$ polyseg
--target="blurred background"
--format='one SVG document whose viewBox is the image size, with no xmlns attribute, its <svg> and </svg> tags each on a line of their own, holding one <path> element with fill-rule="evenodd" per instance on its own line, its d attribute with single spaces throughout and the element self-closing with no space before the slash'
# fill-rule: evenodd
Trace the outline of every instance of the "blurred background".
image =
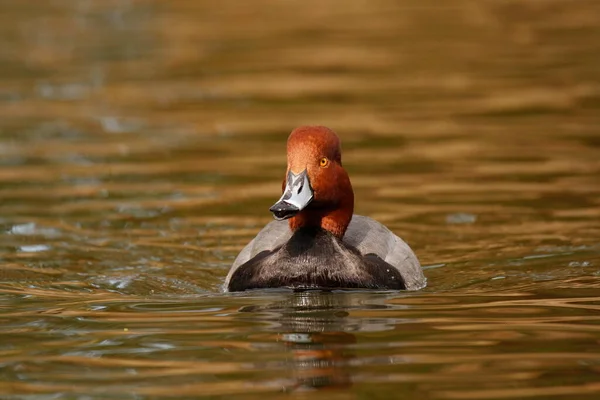
<svg viewBox="0 0 600 400">
<path fill-rule="evenodd" d="M 457 0 L 203 1 L 181 0 L 0 0 L 0 302 L 5 329 L 0 338 L 0 366 L 4 371 L 4 395 L 95 396 L 157 396 L 240 396 L 334 385 L 340 398 L 403 394 L 427 398 L 586 397 L 598 393 L 598 312 L 600 279 L 600 3 L 595 0 Z M 295 126 L 319 124 L 333 128 L 342 138 L 344 161 L 356 192 L 356 212 L 382 221 L 411 245 L 425 267 L 430 286 L 417 294 L 322 298 L 274 296 L 224 296 L 219 291 L 235 255 L 271 218 L 268 208 L 279 196 L 285 167 L 285 140 Z M 294 332 L 319 332 L 319 350 L 336 348 L 324 358 L 344 371 L 316 372 L 289 360 L 290 345 L 307 337 L 284 336 Z M 383 357 L 396 347 L 415 351 L 412 359 Z M 417 354 L 430 356 L 418 369 L 401 370 L 391 364 L 419 362 Z M 451 327 L 472 336 L 431 334 Z M 308 303 L 327 315 L 305 316 Z M 522 355 L 537 344 L 543 358 Z M 148 377 L 167 374 L 171 380 L 149 382 Z M 370 336 L 346 336 L 358 331 L 379 332 Z M 512 350 L 501 366 L 492 361 Z M 519 328 L 497 328 L 519 320 Z M 97 377 L 79 376 L 83 367 Z M 471 352 L 474 358 L 462 360 L 457 355 Z M 498 312 L 496 299 L 507 298 Z M 479 373 L 478 388 L 470 381 Z M 360 353 L 346 358 L 347 349 Z M 138 378 L 123 378 L 132 370 Z"/>
</svg>

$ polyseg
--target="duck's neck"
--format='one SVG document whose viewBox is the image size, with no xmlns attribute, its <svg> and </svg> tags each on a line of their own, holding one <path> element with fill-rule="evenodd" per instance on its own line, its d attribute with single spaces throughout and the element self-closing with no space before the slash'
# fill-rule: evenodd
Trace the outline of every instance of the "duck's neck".
<svg viewBox="0 0 600 400">
<path fill-rule="evenodd" d="M 345 196 L 338 204 L 333 206 L 319 205 L 309 206 L 295 216 L 289 219 L 289 223 L 290 229 L 294 232 L 303 227 L 320 228 L 329 232 L 340 239 L 342 239 L 352 218 L 353 213 L 354 199 L 353 194 Z"/>
</svg>

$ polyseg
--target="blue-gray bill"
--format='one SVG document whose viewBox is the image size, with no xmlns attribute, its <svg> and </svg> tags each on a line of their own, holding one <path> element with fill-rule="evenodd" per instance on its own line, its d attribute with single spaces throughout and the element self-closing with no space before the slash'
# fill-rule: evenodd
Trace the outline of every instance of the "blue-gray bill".
<svg viewBox="0 0 600 400">
<path fill-rule="evenodd" d="M 299 212 L 308 206 L 313 199 L 314 193 L 309 181 L 306 169 L 297 175 L 290 171 L 288 171 L 285 190 L 280 199 L 269 209 L 276 220 L 282 220 L 290 218 L 294 216 Z"/>
</svg>

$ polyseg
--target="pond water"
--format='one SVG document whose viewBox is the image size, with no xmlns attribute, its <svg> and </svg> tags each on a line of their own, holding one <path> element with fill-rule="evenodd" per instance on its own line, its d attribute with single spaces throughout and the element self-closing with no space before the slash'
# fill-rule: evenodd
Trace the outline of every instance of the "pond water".
<svg viewBox="0 0 600 400">
<path fill-rule="evenodd" d="M 277 398 L 346 399 L 597 399 L 600 395 L 600 27 L 600 3 L 594 0 L 498 1 L 449 0 L 442 2 L 409 0 L 256 1 L 49 0 L 0 3 L 0 399 L 273 399 Z M 429 286 L 418 292 L 291 293 L 281 290 L 224 295 L 220 287 L 237 252 L 272 218 L 267 208 L 279 197 L 285 166 L 285 139 L 294 126 L 321 123 L 339 132 L 356 196 L 356 211 L 385 223 L 412 246 L 424 266 Z"/>
</svg>

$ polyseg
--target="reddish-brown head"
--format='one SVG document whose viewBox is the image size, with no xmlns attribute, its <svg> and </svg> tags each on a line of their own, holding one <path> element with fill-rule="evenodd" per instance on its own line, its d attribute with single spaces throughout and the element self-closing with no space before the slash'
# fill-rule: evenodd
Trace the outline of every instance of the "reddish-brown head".
<svg viewBox="0 0 600 400">
<path fill-rule="evenodd" d="M 271 209 L 277 219 L 290 219 L 290 228 L 294 231 L 302 227 L 320 227 L 342 238 L 352 217 L 354 204 L 354 195 L 348 175 L 342 167 L 340 141 L 337 135 L 328 128 L 320 126 L 304 126 L 296 129 L 289 135 L 287 146 L 287 158 L 288 162 L 286 177 L 283 183 L 283 194 L 281 198 Z"/>
</svg>

